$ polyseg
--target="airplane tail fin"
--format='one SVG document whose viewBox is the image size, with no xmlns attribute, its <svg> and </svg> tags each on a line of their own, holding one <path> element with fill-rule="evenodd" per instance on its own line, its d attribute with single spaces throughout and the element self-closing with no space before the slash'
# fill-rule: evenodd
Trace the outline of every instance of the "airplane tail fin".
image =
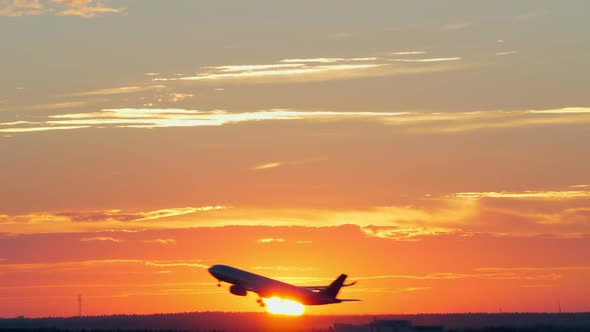
<svg viewBox="0 0 590 332">
<path fill-rule="evenodd" d="M 329 285 L 323 292 L 327 295 L 335 298 L 343 285 L 345 280 L 348 276 L 345 274 L 341 274 L 338 278 Z"/>
</svg>

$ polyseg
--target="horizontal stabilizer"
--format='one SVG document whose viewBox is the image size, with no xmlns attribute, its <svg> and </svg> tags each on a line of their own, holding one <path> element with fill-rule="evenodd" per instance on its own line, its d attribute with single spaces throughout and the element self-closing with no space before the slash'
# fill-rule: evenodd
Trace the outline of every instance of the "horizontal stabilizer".
<svg viewBox="0 0 590 332">
<path fill-rule="evenodd" d="M 337 299 L 341 302 L 355 302 L 362 301 L 361 299 Z"/>
</svg>

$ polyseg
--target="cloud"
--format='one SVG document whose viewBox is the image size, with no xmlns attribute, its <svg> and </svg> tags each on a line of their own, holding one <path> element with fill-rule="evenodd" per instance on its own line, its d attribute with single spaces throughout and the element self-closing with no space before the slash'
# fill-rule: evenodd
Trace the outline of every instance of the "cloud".
<svg viewBox="0 0 590 332">
<path fill-rule="evenodd" d="M 276 168 L 284 166 L 293 165 L 301 165 L 305 164 L 314 163 L 327 160 L 327 158 L 323 158 L 321 157 L 319 158 L 314 158 L 306 159 L 295 161 L 284 162 L 280 161 L 266 163 L 257 165 L 250 168 L 250 170 L 256 171 L 269 169 Z"/>
<path fill-rule="evenodd" d="M 100 230 L 116 230 L 120 232 L 125 231 L 130 232 L 129 228 L 140 227 L 156 228 L 171 227 L 173 226 L 167 222 L 172 218 L 199 213 L 205 213 L 224 209 L 226 207 L 218 206 L 205 206 L 201 207 L 172 208 L 149 211 L 136 211 L 125 212 L 117 209 L 109 210 L 87 211 L 38 212 L 21 215 L 7 216 L 9 215 L 0 215 L 0 226 L 4 227 L 8 230 L 13 229 L 17 232 L 29 233 L 48 232 L 70 232 Z M 186 227 L 185 223 L 180 227 Z M 165 241 L 170 239 L 160 239 Z"/>
<path fill-rule="evenodd" d="M 98 259 L 96 260 L 70 261 L 56 261 L 37 263 L 7 263 L 0 261 L 0 273 L 45 272 L 50 272 L 67 270 L 71 270 L 82 267 L 86 268 L 90 267 L 99 269 L 104 268 L 131 265 L 141 267 L 151 268 L 172 267 L 206 268 L 210 267 L 199 262 L 201 260 L 158 260 L 126 259 Z M 88 241 L 112 241 L 110 240 L 102 240 L 90 238 Z M 173 284 L 154 284 L 154 286 L 168 286 Z M 105 287 L 117 285 L 94 285 Z M 62 287 L 58 285 L 50 286 L 46 287 Z M 63 287 L 68 287 L 72 285 L 64 285 Z M 190 283 L 194 285 L 199 283 Z"/>
<path fill-rule="evenodd" d="M 376 226 L 367 226 L 362 228 L 362 232 L 368 237 L 372 237 L 388 239 L 399 241 L 418 241 L 427 237 L 432 237 L 444 235 L 460 235 L 465 236 L 470 234 L 459 229 L 436 227 L 418 227 L 404 228 L 398 227 Z"/>
<path fill-rule="evenodd" d="M 512 111 L 498 110 L 452 113 L 413 113 L 407 116 L 383 119 L 383 121 L 392 125 L 409 127 L 409 131 L 416 133 L 457 133 L 493 129 L 525 128 L 529 127 L 550 126 L 579 125 L 590 123 L 590 108 L 586 107 L 564 107 L 566 108 L 542 110 L 518 110 Z"/>
<path fill-rule="evenodd" d="M 463 58 L 457 57 L 453 57 L 449 58 L 435 58 L 415 59 L 398 59 L 400 58 L 392 59 L 388 59 L 388 61 L 399 62 L 411 62 L 426 63 L 437 62 L 458 61 L 462 59 Z"/>
<path fill-rule="evenodd" d="M 249 112 L 230 112 L 221 110 L 205 111 L 178 109 L 136 109 L 132 108 L 114 109 L 106 109 L 97 112 L 48 115 L 45 119 L 36 116 L 33 121 L 0 123 L 0 132 L 14 133 L 53 130 L 77 129 L 97 127 L 140 128 L 219 126 L 247 122 L 276 121 L 344 121 L 373 122 L 396 127 L 396 129 L 415 134 L 432 133 L 456 133 L 494 129 L 503 129 L 551 126 L 581 125 L 590 123 L 590 107 L 567 107 L 563 108 L 542 110 L 519 110 L 511 111 L 499 110 L 445 113 L 411 112 L 379 112 L 301 111 L 285 109 L 274 109 Z"/>
<path fill-rule="evenodd" d="M 428 53 L 424 51 L 401 51 L 399 52 L 394 52 L 388 53 L 391 55 L 423 55 Z"/>
<path fill-rule="evenodd" d="M 435 64 L 436 62 L 461 60 L 461 58 L 447 58 L 417 59 L 411 62 L 422 63 L 421 65 L 402 64 L 403 60 L 394 65 L 395 59 L 389 59 L 390 54 L 383 57 L 357 57 L 353 58 L 335 57 L 297 58 L 282 59 L 275 63 L 263 64 L 225 65 L 210 67 L 202 67 L 200 72 L 195 75 L 179 77 L 162 77 L 154 78 L 153 81 L 183 81 L 204 82 L 249 83 L 259 84 L 270 83 L 291 83 L 350 79 L 366 77 L 374 77 L 435 72 L 448 71 L 463 68 L 457 65 L 453 66 L 448 65 L 444 66 Z M 416 53 L 404 53 L 407 55 Z"/>
<path fill-rule="evenodd" d="M 267 169 L 276 168 L 281 166 L 284 164 L 281 162 L 269 162 L 271 163 L 267 163 L 255 166 L 250 169 L 253 170 L 263 170 Z"/>
<path fill-rule="evenodd" d="M 582 271 L 586 271 L 586 270 L 590 271 L 590 266 L 558 266 L 556 267 L 491 267 L 475 268 L 474 271 L 569 271 L 573 270 Z"/>
<path fill-rule="evenodd" d="M 461 23 L 453 23 L 442 26 L 442 28 L 440 29 L 447 31 L 460 30 L 464 29 L 473 25 L 473 23 L 471 22 L 463 22 Z"/>
<path fill-rule="evenodd" d="M 379 59 L 375 57 L 366 57 L 362 58 L 310 58 L 288 59 L 284 59 L 279 61 L 282 63 L 295 63 L 288 66 L 300 67 L 304 66 L 306 62 L 307 63 L 331 63 L 354 62 L 360 62 L 375 61 Z M 271 66 L 277 66 L 276 64 Z M 285 66 L 283 65 L 277 65 L 280 66 Z"/>
<path fill-rule="evenodd" d="M 43 15 L 45 12 L 45 6 L 38 0 L 2 0 L 0 3 L 1 4 L 0 11 L 0 16 L 34 16 Z"/>
<path fill-rule="evenodd" d="M 166 95 L 166 100 L 170 102 L 175 103 L 194 97 L 194 94 L 186 93 L 170 93 Z M 161 99 L 158 101 L 162 101 L 165 99 Z"/>
<path fill-rule="evenodd" d="M 536 10 L 520 14 L 513 17 L 514 20 L 519 21 L 527 21 L 538 18 L 544 17 L 549 15 L 550 13 L 549 11 L 544 9 L 539 9 L 541 10 Z"/>
<path fill-rule="evenodd" d="M 590 191 L 572 190 L 567 191 L 532 191 L 510 192 L 463 192 L 450 195 L 449 197 L 466 198 L 500 198 L 523 199 L 549 199 L 553 200 L 558 199 L 569 199 L 590 198 Z"/>
<path fill-rule="evenodd" d="M 22 110 L 52 110 L 68 108 L 74 108 L 84 106 L 88 104 L 87 102 L 75 101 L 77 102 L 64 102 L 56 103 L 38 104 L 25 106 L 21 106 L 7 107 L 0 108 L 0 111 L 5 110 L 13 111 Z"/>
<path fill-rule="evenodd" d="M 104 1 L 98 0 L 1 0 L 0 16 L 35 16 L 44 15 L 67 16 L 76 16 L 84 18 L 90 18 L 99 17 L 105 14 L 112 14 L 114 13 L 125 14 L 125 8 L 117 8 L 105 6 Z"/>
<path fill-rule="evenodd" d="M 521 285 L 518 287 L 525 288 L 552 288 L 559 287 L 558 285 L 552 284 L 529 284 L 525 285 Z"/>
<path fill-rule="evenodd" d="M 143 263 L 147 266 L 160 267 L 191 267 L 189 268 L 195 267 L 207 269 L 210 266 L 200 263 L 202 261 L 198 260 L 191 260 L 189 261 L 147 261 Z"/>
<path fill-rule="evenodd" d="M 123 242 L 123 240 L 111 237 L 86 237 L 79 240 L 82 242 L 89 242 L 94 241 L 109 242 L 119 243 Z"/>
<path fill-rule="evenodd" d="M 170 208 L 144 212 L 128 213 L 123 212 L 117 209 L 113 210 L 93 211 L 75 211 L 63 212 L 45 213 L 39 214 L 39 218 L 51 218 L 55 217 L 59 218 L 63 218 L 67 221 L 72 222 L 102 222 L 115 221 L 120 222 L 143 221 L 153 220 L 172 217 L 204 211 L 209 211 L 223 208 L 218 206 L 209 206 L 205 207 L 196 207 Z"/>
<path fill-rule="evenodd" d="M 87 128 L 90 126 L 37 126 L 39 127 L 17 128 L 0 128 L 0 132 L 18 133 L 33 132 L 49 131 L 58 130 L 69 130 Z M 0 123 L 0 126 L 4 125 Z"/>
<path fill-rule="evenodd" d="M 286 241 L 285 239 L 279 238 L 262 238 L 257 240 L 258 243 L 282 243 Z"/>
<path fill-rule="evenodd" d="M 174 239 L 168 239 L 157 238 L 159 239 L 148 240 L 144 240 L 144 242 L 149 243 L 166 244 L 175 244 L 176 242 L 176 240 Z"/>
<path fill-rule="evenodd" d="M 512 55 L 520 53 L 520 51 L 502 51 L 504 52 L 499 52 L 495 53 L 496 55 L 501 56 L 508 55 Z"/>
<path fill-rule="evenodd" d="M 302 267 L 298 267 L 288 266 L 290 267 L 282 266 L 253 266 L 255 267 L 251 267 L 251 269 L 256 270 L 261 270 L 282 271 L 311 271 L 315 270 L 313 268 L 308 266 Z"/>
<path fill-rule="evenodd" d="M 533 273 L 527 272 L 508 272 L 486 273 L 465 273 L 445 272 L 422 275 L 389 275 L 367 276 L 355 277 L 355 280 L 365 280 L 388 279 L 404 279 L 427 280 L 443 280 L 466 279 L 498 280 L 534 280 L 553 281 L 561 279 L 562 275 L 558 273 L 551 273 L 547 274 Z"/>
<path fill-rule="evenodd" d="M 142 92 L 158 90 L 166 88 L 166 85 L 149 85 L 145 86 L 127 86 L 121 87 L 100 89 L 96 90 L 73 93 L 58 95 L 55 97 L 75 97 L 96 96 L 111 95 L 130 94 Z"/>
<path fill-rule="evenodd" d="M 269 208 L 237 207 L 226 208 L 218 206 L 174 208 L 144 211 L 103 210 L 97 211 L 42 212 L 19 215 L 0 215 L 0 227 L 3 231 L 20 234 L 35 233 L 59 233 L 88 231 L 117 232 L 124 230 L 151 229 L 174 229 L 195 227 L 247 226 L 251 225 L 268 226 L 306 226 L 313 225 L 319 227 L 353 225 L 355 233 L 360 237 L 392 241 L 411 242 L 423 241 L 438 238 L 474 238 L 482 236 L 520 238 L 584 239 L 590 237 L 590 193 L 581 191 L 542 191 L 460 193 L 403 198 L 411 201 L 413 205 L 405 205 L 400 202 L 396 205 L 369 207 L 363 209 Z M 318 240 L 302 234 L 290 238 L 279 233 L 272 236 L 255 236 L 252 241 L 260 243 L 284 243 L 291 245 L 316 244 Z M 159 235 L 142 239 L 152 243 L 171 244 L 174 237 Z M 113 233 L 105 233 L 98 236 L 113 236 Z M 119 238 L 126 239 L 122 234 Z"/>
</svg>

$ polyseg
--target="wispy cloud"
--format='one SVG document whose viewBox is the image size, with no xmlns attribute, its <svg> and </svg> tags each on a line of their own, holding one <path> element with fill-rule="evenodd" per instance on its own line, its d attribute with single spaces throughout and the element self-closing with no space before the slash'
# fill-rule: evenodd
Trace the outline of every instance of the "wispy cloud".
<svg viewBox="0 0 590 332">
<path fill-rule="evenodd" d="M 281 166 L 284 164 L 281 162 L 272 162 L 268 163 L 262 164 L 252 167 L 251 170 L 263 170 L 267 169 L 276 168 Z"/>
<path fill-rule="evenodd" d="M 462 59 L 463 58 L 457 57 L 452 57 L 448 58 L 434 58 L 414 59 L 398 59 L 400 58 L 392 59 L 388 59 L 388 61 L 397 62 L 413 62 L 424 63 L 439 62 L 458 61 Z"/>
<path fill-rule="evenodd" d="M 46 213 L 40 215 L 40 218 L 55 217 L 60 218 L 64 218 L 68 221 L 75 222 L 96 222 L 117 221 L 122 222 L 139 221 L 143 221 L 159 219 L 195 213 L 202 211 L 208 211 L 223 208 L 221 207 L 212 207 L 195 207 L 173 208 L 164 209 L 151 211 L 130 213 L 119 210 L 87 211 L 64 212 Z"/>
<path fill-rule="evenodd" d="M 258 243 L 281 243 L 286 242 L 286 240 L 281 238 L 262 238 L 257 240 Z"/>
<path fill-rule="evenodd" d="M 34 121 L 0 122 L 0 132 L 12 133 L 89 128 L 93 127 L 146 128 L 215 126 L 238 123 L 268 121 L 368 121 L 393 126 L 400 130 L 415 134 L 426 133 L 452 133 L 494 129 L 522 128 L 540 126 L 554 126 L 590 124 L 590 107 L 569 107 L 565 108 L 542 110 L 523 110 L 511 111 L 497 110 L 469 112 L 441 113 L 415 112 L 372 112 L 304 111 L 275 109 L 252 112 L 204 111 L 177 109 L 107 109 L 97 112 L 48 115 L 45 119 L 35 116 Z M 277 167 L 276 163 L 285 163 L 278 161 L 270 163 L 266 168 Z"/>
<path fill-rule="evenodd" d="M 323 157 L 317 158 L 312 158 L 293 161 L 278 161 L 265 163 L 256 165 L 250 168 L 250 170 L 256 171 L 269 169 L 281 167 L 285 166 L 302 165 L 306 164 L 315 163 L 327 160 L 327 158 Z"/>
<path fill-rule="evenodd" d="M 590 198 L 590 191 L 572 190 L 567 191 L 533 191 L 511 192 L 462 192 L 451 195 L 450 197 L 467 198 L 499 198 L 522 199 L 549 199 L 553 200 L 558 199 L 569 199 Z"/>
<path fill-rule="evenodd" d="M 411 62 L 423 63 L 422 67 L 400 64 L 394 65 L 395 59 L 390 59 L 391 54 L 386 54 L 382 57 L 356 57 L 352 58 L 336 57 L 296 58 L 282 59 L 275 63 L 263 64 L 225 65 L 210 67 L 202 67 L 200 72 L 195 75 L 191 75 L 180 77 L 159 77 L 152 80 L 157 81 L 198 81 L 202 82 L 217 81 L 244 83 L 284 83 L 320 81 L 398 75 L 445 71 L 459 69 L 459 66 L 438 66 L 433 63 L 437 62 L 455 60 L 462 60 L 458 58 L 449 58 L 417 59 Z M 407 52 L 403 55 L 424 54 L 415 52 L 411 53 Z"/>
<path fill-rule="evenodd" d="M 357 62 L 363 62 L 376 61 L 380 58 L 372 57 L 365 57 L 361 58 L 310 58 L 288 59 L 284 59 L 279 61 L 282 63 L 294 63 L 288 66 L 300 67 L 305 65 L 305 63 L 334 63 Z M 277 66 L 276 64 L 271 66 Z M 283 65 L 277 65 L 280 66 L 285 66 Z"/>
<path fill-rule="evenodd" d="M 502 51 L 504 52 L 500 52 L 494 53 L 499 56 L 512 55 L 520 53 L 519 51 Z"/>
<path fill-rule="evenodd" d="M 549 15 L 550 13 L 548 10 L 544 9 L 538 9 L 540 10 L 535 10 L 527 12 L 514 16 L 513 17 L 514 20 L 519 21 L 527 21 L 538 18 L 544 17 Z"/>
<path fill-rule="evenodd" d="M 23 272 L 36 272 L 41 271 L 48 272 L 64 270 L 70 270 L 74 268 L 86 268 L 90 267 L 94 268 L 111 267 L 130 265 L 135 265 L 140 267 L 153 268 L 159 268 L 163 267 L 174 268 L 174 267 L 181 268 L 208 268 L 209 266 L 201 263 L 201 260 L 163 260 L 159 261 L 135 259 L 99 259 L 95 260 L 73 261 L 60 261 L 37 263 L 8 263 L 0 261 L 0 273 Z M 91 239 L 87 241 L 111 241 L 109 240 L 99 240 Z M 167 286 L 170 284 L 157 284 L 163 286 Z M 199 283 L 190 283 L 194 285 Z"/>
<path fill-rule="evenodd" d="M 60 102 L 56 103 L 38 104 L 30 105 L 26 106 L 22 106 L 6 107 L 0 108 L 0 111 L 5 110 L 15 111 L 18 110 L 55 110 L 59 109 L 72 108 L 81 107 L 86 105 L 89 103 L 80 101 L 73 102 Z"/>
<path fill-rule="evenodd" d="M 553 267 L 550 266 L 546 267 L 491 267 L 475 268 L 474 271 L 564 271 L 575 270 L 590 271 L 590 266 L 553 266 Z"/>
<path fill-rule="evenodd" d="M 464 29 L 473 25 L 473 23 L 471 22 L 463 22 L 459 23 L 452 23 L 442 26 L 441 29 L 447 31 L 460 30 Z"/>
<path fill-rule="evenodd" d="M 361 228 L 364 234 L 369 237 L 373 237 L 396 240 L 397 241 L 418 241 L 427 237 L 433 236 L 450 235 L 469 235 L 469 233 L 464 232 L 460 229 L 437 227 L 412 227 L 408 228 L 380 226 L 368 226 Z"/>
<path fill-rule="evenodd" d="M 164 100 L 174 103 L 180 102 L 186 99 L 189 99 L 194 97 L 194 94 L 188 93 L 170 93 L 168 94 L 167 94 L 165 99 L 164 98 L 159 100 L 160 101 L 164 101 Z"/>
<path fill-rule="evenodd" d="M 427 280 L 442 280 L 465 279 L 503 280 L 532 280 L 553 281 L 561 279 L 562 275 L 558 273 L 547 273 L 549 274 L 531 273 L 527 271 L 523 272 L 513 272 L 481 273 L 464 273 L 446 272 L 423 275 L 393 275 L 367 276 L 355 277 L 356 280 L 394 279 L 404 279 Z"/>
<path fill-rule="evenodd" d="M 225 209 L 221 206 L 206 206 L 202 207 L 169 208 L 151 211 L 123 211 L 116 209 L 112 210 L 84 211 L 40 212 L 18 215 L 0 215 L 0 225 L 8 231 L 13 230 L 20 233 L 39 232 L 68 232 L 106 230 L 126 231 L 130 228 L 153 228 L 172 227 L 174 223 L 170 224 L 168 220 L 199 213 L 203 214 Z M 159 243 L 173 243 L 168 239 L 160 239 Z M 186 227 L 186 223 L 177 227 Z"/>
<path fill-rule="evenodd" d="M 307 266 L 302 267 L 286 266 L 255 266 L 251 268 L 254 270 L 261 270 L 282 271 L 310 271 L 315 270 L 311 267 Z"/>
<path fill-rule="evenodd" d="M 144 242 L 148 243 L 165 244 L 175 244 L 177 240 L 168 238 L 165 239 L 161 238 L 156 238 L 158 239 L 148 240 L 144 240 Z"/>
<path fill-rule="evenodd" d="M 121 14 L 125 13 L 125 8 L 116 8 L 105 5 L 105 1 L 97 0 L 2 0 L 0 3 L 0 16 L 34 16 L 45 15 L 68 16 L 76 16 L 84 18 L 90 18 L 99 17 L 105 14 L 112 14 L 117 13 Z"/>
<path fill-rule="evenodd" d="M 0 128 L 0 132 L 18 133 L 35 132 L 47 131 L 60 130 L 69 130 L 87 128 L 90 126 L 37 126 L 37 127 L 15 128 Z M 0 126 L 1 126 L 4 125 L 0 123 Z"/>
<path fill-rule="evenodd" d="M 163 267 L 188 267 L 193 268 L 191 267 L 206 268 L 204 269 L 209 268 L 209 266 L 204 264 L 202 264 L 200 260 L 195 260 L 191 261 L 147 261 L 144 263 L 146 266 Z"/>
<path fill-rule="evenodd" d="M 391 55 L 423 55 L 428 53 L 424 51 L 400 51 L 398 52 L 394 52 L 388 53 Z"/>
<path fill-rule="evenodd" d="M 551 284 L 526 284 L 524 285 L 520 285 L 521 288 L 554 288 L 559 287 L 559 285 Z"/>
<path fill-rule="evenodd" d="M 146 86 L 128 86 L 112 88 L 108 88 L 88 91 L 57 95 L 56 97 L 73 97 L 96 96 L 112 95 L 129 94 L 150 91 L 159 90 L 167 87 L 164 85 L 148 85 Z"/>
<path fill-rule="evenodd" d="M 109 242 L 120 243 L 124 241 L 122 240 L 117 238 L 111 237 L 104 237 L 98 236 L 100 237 L 89 237 L 81 238 L 80 241 L 83 242 L 99 241 L 102 242 Z"/>
<path fill-rule="evenodd" d="M 387 112 L 383 113 L 375 112 L 309 112 L 277 109 L 254 112 L 236 113 L 230 113 L 226 111 L 211 111 L 207 112 L 179 109 L 107 109 L 99 112 L 52 115 L 44 122 L 29 122 L 27 128 L 1 128 L 14 125 L 10 123 L 0 123 L 0 132 L 13 132 L 33 130 L 38 127 L 51 128 L 90 126 L 104 127 L 109 126 L 135 128 L 182 127 L 211 126 L 218 126 L 226 124 L 255 121 L 320 119 L 327 120 L 363 119 L 378 118 L 403 114 L 398 112 Z"/>
</svg>

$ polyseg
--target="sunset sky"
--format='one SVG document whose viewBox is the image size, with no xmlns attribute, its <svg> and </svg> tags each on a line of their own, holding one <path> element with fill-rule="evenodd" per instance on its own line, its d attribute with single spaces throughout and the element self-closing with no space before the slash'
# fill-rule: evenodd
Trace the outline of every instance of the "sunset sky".
<svg viewBox="0 0 590 332">
<path fill-rule="evenodd" d="M 0 317 L 77 315 L 77 294 L 82 294 L 84 315 L 203 311 L 261 311 L 252 294 L 245 298 L 232 295 L 206 272 L 212 264 L 226 264 L 299 285 L 325 285 L 344 272 L 359 284 L 342 290 L 340 297 L 364 299 L 360 302 L 305 308 L 308 314 L 367 314 L 435 312 L 590 311 L 590 25 L 588 0 L 381 0 L 369 1 L 87 0 L 0 0 Z"/>
</svg>

